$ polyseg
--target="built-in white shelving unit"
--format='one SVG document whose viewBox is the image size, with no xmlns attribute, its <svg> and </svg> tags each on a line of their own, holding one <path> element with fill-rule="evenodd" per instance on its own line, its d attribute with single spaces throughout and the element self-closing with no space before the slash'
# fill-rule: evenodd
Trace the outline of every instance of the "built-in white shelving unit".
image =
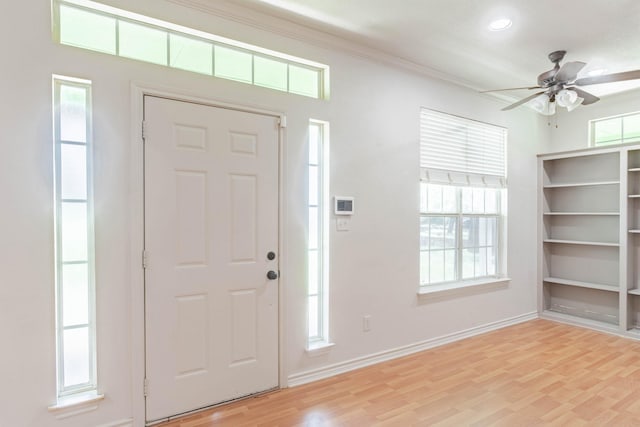
<svg viewBox="0 0 640 427">
<path fill-rule="evenodd" d="M 539 288 L 538 299 L 540 316 L 552 319 L 640 338 L 640 144 L 628 144 L 618 146 L 539 155 Z"/>
<path fill-rule="evenodd" d="M 622 307 L 633 295 L 628 293 L 627 254 L 627 243 L 632 229 L 640 231 L 640 221 L 635 228 L 627 225 L 627 204 L 635 201 L 633 195 L 640 194 L 640 185 L 635 192 L 627 192 L 628 168 L 632 167 L 627 161 L 627 153 L 623 148 L 612 148 L 580 150 L 573 152 L 539 155 L 539 217 L 540 245 L 539 308 L 541 316 L 611 331 L 626 330 L 629 325 L 626 306 Z M 640 162 L 635 166 L 640 172 Z"/>
<path fill-rule="evenodd" d="M 626 322 L 626 329 L 636 333 L 640 331 L 640 146 L 631 146 L 626 150 L 627 166 L 627 212 L 628 220 L 626 225 L 628 231 L 627 235 L 628 245 L 627 257 L 628 263 L 626 300 L 620 302 L 627 311 Z"/>
</svg>

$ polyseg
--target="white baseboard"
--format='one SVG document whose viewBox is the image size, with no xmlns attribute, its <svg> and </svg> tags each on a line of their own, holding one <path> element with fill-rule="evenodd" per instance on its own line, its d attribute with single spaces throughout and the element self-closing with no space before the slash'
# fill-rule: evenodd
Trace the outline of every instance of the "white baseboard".
<svg viewBox="0 0 640 427">
<path fill-rule="evenodd" d="M 382 362 L 394 359 L 443 345 L 499 329 L 532 320 L 539 317 L 537 312 L 532 312 L 468 329 L 443 336 L 412 344 L 357 358 L 320 368 L 291 375 L 288 378 L 288 387 L 293 387 L 323 379 Z"/>
<path fill-rule="evenodd" d="M 134 420 L 131 418 L 127 419 L 124 419 L 105 424 L 103 424 L 97 427 L 134 427 Z"/>
</svg>

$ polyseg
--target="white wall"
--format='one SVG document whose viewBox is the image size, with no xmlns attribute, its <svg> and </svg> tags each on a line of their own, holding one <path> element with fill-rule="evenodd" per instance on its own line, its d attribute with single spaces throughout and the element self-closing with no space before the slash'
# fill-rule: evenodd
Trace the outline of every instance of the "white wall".
<svg viewBox="0 0 640 427">
<path fill-rule="evenodd" d="M 502 114 L 500 102 L 465 89 L 340 52 L 335 52 L 166 2 L 109 0 L 114 6 L 133 7 L 141 13 L 329 64 L 331 68 L 331 101 L 319 101 L 54 44 L 50 32 L 50 1 L 7 2 L 0 34 L 4 43 L 2 75 L 0 186 L 3 208 L 0 212 L 0 336 L 4 340 L 0 357 L 0 426 L 52 426 L 77 427 L 114 425 L 138 415 L 141 385 L 133 381 L 143 360 L 134 360 L 138 353 L 139 312 L 131 277 L 139 270 L 139 253 L 131 253 L 131 241 L 140 230 L 131 216 L 140 188 L 132 188 L 132 139 L 131 82 L 169 88 L 178 93 L 283 112 L 288 116 L 285 147 L 285 267 L 283 274 L 285 338 L 284 368 L 288 376 L 518 316 L 535 311 L 536 243 L 536 152 L 547 131 L 534 114 L 524 109 Z M 418 298 L 418 115 L 422 106 L 509 127 L 508 272 L 513 281 L 505 288 L 431 301 Z M 51 82 L 52 73 L 93 80 L 95 152 L 95 187 L 99 372 L 100 390 L 107 396 L 96 411 L 57 421 L 46 409 L 55 402 L 55 349 L 54 334 Z M 306 130 L 309 117 L 331 122 L 331 194 L 354 195 L 358 208 L 349 232 L 331 232 L 331 338 L 337 345 L 326 355 L 310 359 L 305 353 L 305 198 Z M 372 330 L 366 334 L 361 331 L 363 314 L 372 315 Z"/>
</svg>

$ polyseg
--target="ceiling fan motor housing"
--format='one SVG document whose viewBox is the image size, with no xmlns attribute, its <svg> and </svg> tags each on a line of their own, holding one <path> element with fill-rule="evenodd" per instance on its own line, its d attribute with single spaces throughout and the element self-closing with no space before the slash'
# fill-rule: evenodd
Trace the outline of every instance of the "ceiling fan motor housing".
<svg viewBox="0 0 640 427">
<path fill-rule="evenodd" d="M 548 57 L 551 62 L 555 64 L 554 68 L 539 75 L 538 78 L 538 85 L 545 89 L 555 82 L 555 77 L 558 72 L 560 68 L 559 64 L 562 60 L 566 54 L 566 50 L 560 50 L 549 53 Z"/>
<path fill-rule="evenodd" d="M 548 56 L 549 60 L 553 63 L 557 65 L 563 59 L 566 54 L 566 50 L 559 50 L 557 51 L 551 52 Z"/>
<path fill-rule="evenodd" d="M 554 69 L 550 70 L 543 73 L 538 76 L 538 84 L 540 87 L 545 88 L 549 87 L 551 84 L 555 82 L 555 76 L 558 70 Z"/>
</svg>

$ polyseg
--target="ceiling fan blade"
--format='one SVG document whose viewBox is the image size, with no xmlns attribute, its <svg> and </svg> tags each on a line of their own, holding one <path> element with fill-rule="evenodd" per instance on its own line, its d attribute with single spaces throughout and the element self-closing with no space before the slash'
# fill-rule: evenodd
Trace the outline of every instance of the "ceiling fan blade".
<svg viewBox="0 0 640 427">
<path fill-rule="evenodd" d="M 502 111 L 507 111 L 515 108 L 531 100 L 544 93 L 545 93 L 545 91 L 541 91 L 541 92 L 536 93 L 525 98 L 502 109 Z"/>
<path fill-rule="evenodd" d="M 479 91 L 479 93 L 499 92 L 501 91 L 520 90 L 526 90 L 539 89 L 542 87 L 538 86 L 534 86 L 530 87 L 525 87 L 505 88 L 501 89 L 489 90 Z"/>
<path fill-rule="evenodd" d="M 629 80 L 640 79 L 640 70 L 634 70 L 630 71 L 609 74 L 597 76 L 583 78 L 576 80 L 574 84 L 581 86 L 613 82 L 624 81 Z"/>
<path fill-rule="evenodd" d="M 575 87 L 572 87 L 571 90 L 575 91 L 578 95 L 580 97 L 584 99 L 584 100 L 581 105 L 588 105 L 596 102 L 601 99 L 600 98 L 587 92 Z"/>
<path fill-rule="evenodd" d="M 576 79 L 577 75 L 586 65 L 586 63 L 578 61 L 564 63 L 555 76 L 555 81 L 560 82 L 565 82 L 572 81 Z"/>
</svg>

